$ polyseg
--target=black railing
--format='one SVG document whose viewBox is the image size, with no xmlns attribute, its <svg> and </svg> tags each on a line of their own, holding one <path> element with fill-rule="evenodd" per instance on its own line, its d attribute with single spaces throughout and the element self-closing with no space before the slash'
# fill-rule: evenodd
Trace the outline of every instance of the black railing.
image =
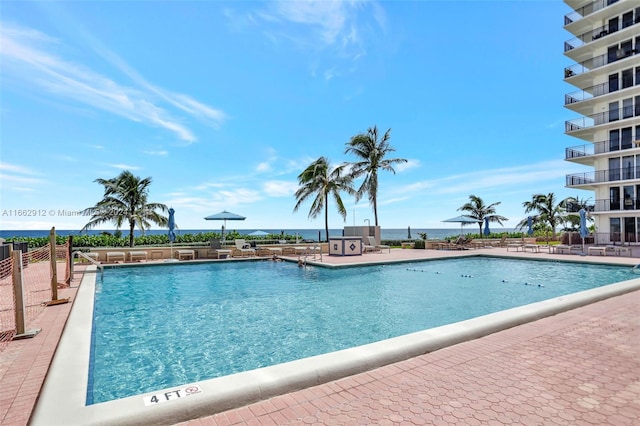
<svg viewBox="0 0 640 426">
<path fill-rule="evenodd" d="M 623 139 L 625 140 L 615 139 L 595 142 L 591 144 L 587 144 L 565 148 L 565 160 L 580 158 L 591 156 L 598 154 L 621 151 L 640 147 L 640 135 L 636 135 L 636 140 L 630 139 Z"/>
<path fill-rule="evenodd" d="M 602 199 L 596 200 L 593 211 L 598 212 L 623 211 L 626 210 L 640 210 L 640 199 L 636 198 L 621 198 L 617 198 L 607 199 Z"/>
<path fill-rule="evenodd" d="M 564 75 L 565 79 L 568 78 L 585 73 L 617 61 L 625 59 L 636 54 L 640 53 L 640 48 L 636 47 L 635 49 L 618 49 L 615 55 L 603 54 L 565 68 L 564 71 Z"/>
<path fill-rule="evenodd" d="M 640 116 L 640 104 L 636 104 L 634 105 L 624 106 L 621 108 L 617 108 L 599 113 L 578 118 L 566 121 L 565 124 L 565 132 L 570 132 L 578 130 L 608 123 L 638 116 Z"/>
<path fill-rule="evenodd" d="M 591 14 L 608 6 L 617 2 L 619 0 L 597 0 L 573 11 L 565 15 L 564 23 L 567 25 L 571 23 L 581 19 Z"/>
<path fill-rule="evenodd" d="M 640 178 L 640 166 L 634 167 L 626 167 L 618 169 L 603 170 L 567 175 L 566 178 L 566 186 L 576 186 L 607 182 L 631 180 Z"/>
<path fill-rule="evenodd" d="M 630 19 L 624 19 L 625 15 L 624 14 L 621 27 L 616 25 L 613 26 L 607 25 L 594 29 L 588 31 L 575 37 L 572 39 L 565 41 L 564 46 L 564 52 L 566 52 L 583 46 L 588 43 L 602 38 L 606 36 L 617 32 L 640 22 L 640 15 L 634 17 L 633 12 L 629 12 Z"/>
</svg>

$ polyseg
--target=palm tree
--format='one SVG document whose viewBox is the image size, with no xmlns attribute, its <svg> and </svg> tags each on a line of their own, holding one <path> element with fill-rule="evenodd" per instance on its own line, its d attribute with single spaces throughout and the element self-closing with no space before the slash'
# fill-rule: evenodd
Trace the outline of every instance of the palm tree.
<svg viewBox="0 0 640 426">
<path fill-rule="evenodd" d="M 469 201 L 456 210 L 460 211 L 469 212 L 464 216 L 478 220 L 481 239 L 483 234 L 482 229 L 486 218 L 490 222 L 495 222 L 502 225 L 502 221 L 508 220 L 508 218 L 496 214 L 496 206 L 501 204 L 501 202 L 496 202 L 489 205 L 485 205 L 484 201 L 479 197 L 475 195 L 469 195 Z"/>
<path fill-rule="evenodd" d="M 346 220 L 347 211 L 341 198 L 340 193 L 343 191 L 349 194 L 354 194 L 351 175 L 344 175 L 344 166 L 338 167 L 332 170 L 328 159 L 324 157 L 320 157 L 308 166 L 298 177 L 300 188 L 294 193 L 297 200 L 294 210 L 295 213 L 307 199 L 314 197 L 308 216 L 310 218 L 316 218 L 324 209 L 325 221 L 325 229 L 327 241 L 329 237 L 328 214 L 328 205 L 330 196 L 333 196 L 339 213 Z"/>
<path fill-rule="evenodd" d="M 523 202 L 523 206 L 525 209 L 525 213 L 535 212 L 538 214 L 533 218 L 534 222 L 539 222 L 544 224 L 548 224 L 552 231 L 553 238 L 555 239 L 556 235 L 556 229 L 558 225 L 562 224 L 565 220 L 562 215 L 566 212 L 566 206 L 568 201 L 574 201 L 573 196 L 556 203 L 556 199 L 554 193 L 550 193 L 548 194 L 536 194 L 532 196 L 532 200 L 530 201 Z M 526 226 L 526 218 L 517 225 L 522 228 L 522 227 Z"/>
<path fill-rule="evenodd" d="M 396 150 L 389 145 L 390 133 L 391 129 L 388 129 L 380 141 L 378 138 L 378 131 L 376 125 L 372 128 L 369 128 L 366 133 L 362 133 L 352 137 L 345 150 L 345 154 L 349 153 L 353 154 L 360 160 L 349 164 L 352 168 L 351 174 L 354 179 L 364 175 L 364 179 L 360 187 L 356 193 L 356 202 L 360 200 L 367 192 L 369 201 L 373 208 L 375 221 L 375 225 L 378 226 L 377 202 L 378 186 L 378 170 L 392 171 L 395 175 L 394 164 L 402 163 L 406 163 L 407 159 L 397 158 L 390 159 L 384 158 L 390 153 Z"/>
<path fill-rule="evenodd" d="M 164 213 L 168 210 L 166 205 L 158 203 L 147 203 L 149 188 L 152 181 L 151 177 L 141 179 L 128 171 L 124 171 L 113 179 L 98 179 L 94 181 L 104 186 L 104 198 L 95 205 L 84 210 L 82 214 L 91 215 L 91 219 L 81 230 L 89 230 L 100 224 L 110 222 L 115 223 L 118 231 L 125 221 L 129 224 L 129 246 L 134 247 L 134 230 L 137 225 L 143 231 L 150 228 L 150 221 L 160 226 L 167 226 L 168 218 L 157 211 Z"/>
</svg>

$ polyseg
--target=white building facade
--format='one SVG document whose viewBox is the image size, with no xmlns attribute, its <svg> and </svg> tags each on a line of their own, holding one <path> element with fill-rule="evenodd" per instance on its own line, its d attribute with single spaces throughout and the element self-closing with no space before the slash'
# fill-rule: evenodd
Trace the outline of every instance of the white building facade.
<svg viewBox="0 0 640 426">
<path fill-rule="evenodd" d="M 584 173 L 573 174 L 566 176 L 566 187 L 590 191 L 580 198 L 588 200 L 589 209 L 596 226 L 596 244 L 621 243 L 640 243 L 640 0 L 563 0 L 573 10 L 565 16 L 565 28 L 574 37 L 565 42 L 564 55 L 574 63 L 564 69 L 564 80 L 576 88 L 565 96 L 565 106 L 579 117 L 565 122 L 565 134 L 576 138 L 576 144 L 566 149 L 565 160 L 589 167 Z"/>
</svg>

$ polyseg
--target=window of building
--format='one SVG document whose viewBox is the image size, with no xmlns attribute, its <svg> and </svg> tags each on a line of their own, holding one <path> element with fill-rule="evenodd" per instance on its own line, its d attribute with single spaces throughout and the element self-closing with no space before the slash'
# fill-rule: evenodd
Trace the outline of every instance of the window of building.
<svg viewBox="0 0 640 426">
<path fill-rule="evenodd" d="M 622 158 L 622 171 L 623 179 L 626 180 L 634 179 L 634 156 L 625 156 L 623 157 Z"/>
<path fill-rule="evenodd" d="M 622 28 L 625 28 L 630 26 L 633 25 L 634 22 L 633 11 L 630 11 L 622 15 Z"/>
<path fill-rule="evenodd" d="M 620 188 L 618 187 L 610 187 L 610 210 L 619 210 L 621 209 L 620 202 Z"/>
<path fill-rule="evenodd" d="M 624 149 L 628 149 L 632 148 L 632 127 L 628 127 L 626 128 L 621 129 L 621 148 Z"/>
<path fill-rule="evenodd" d="M 633 104 L 633 98 L 626 98 L 628 99 L 623 99 L 623 113 L 622 118 L 626 118 L 633 117 L 634 113 Z"/>
<path fill-rule="evenodd" d="M 609 150 L 612 151 L 616 151 L 620 149 L 620 132 L 617 128 L 616 130 L 611 130 L 609 133 Z"/>
<path fill-rule="evenodd" d="M 610 74 L 609 77 L 609 93 L 617 91 L 619 88 L 619 84 L 618 73 L 614 73 L 616 74 Z"/>
<path fill-rule="evenodd" d="M 622 89 L 626 88 L 631 87 L 634 85 L 633 78 L 633 68 L 628 68 L 630 69 L 623 70 L 622 73 Z"/>
<path fill-rule="evenodd" d="M 609 165 L 609 180 L 611 181 L 615 181 L 620 180 L 620 158 L 616 157 L 617 158 L 610 158 L 608 159 Z"/>
<path fill-rule="evenodd" d="M 619 27 L 619 18 L 617 17 L 610 19 L 608 25 L 608 33 L 610 34 L 618 31 Z"/>
<path fill-rule="evenodd" d="M 619 118 L 618 101 L 609 103 L 609 121 L 617 121 Z"/>
<path fill-rule="evenodd" d="M 610 236 L 610 240 L 613 242 L 617 241 L 621 241 L 621 223 L 620 218 L 610 218 L 609 221 Z"/>
<path fill-rule="evenodd" d="M 634 186 L 624 186 L 623 188 L 624 210 L 633 210 L 635 206 L 634 199 Z"/>
<path fill-rule="evenodd" d="M 624 230 L 625 242 L 636 242 L 636 217 L 624 217 Z"/>
</svg>

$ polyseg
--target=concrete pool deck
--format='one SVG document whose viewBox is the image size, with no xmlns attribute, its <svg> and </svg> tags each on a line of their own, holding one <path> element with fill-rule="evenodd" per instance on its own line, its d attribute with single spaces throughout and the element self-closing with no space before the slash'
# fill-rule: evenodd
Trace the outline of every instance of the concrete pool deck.
<svg viewBox="0 0 640 426">
<path fill-rule="evenodd" d="M 456 423 L 463 424 L 500 422 L 585 424 L 631 424 L 640 420 L 640 365 L 634 354 L 640 352 L 640 335 L 637 309 L 640 304 L 640 290 L 629 293 L 463 343 L 316 386 L 210 416 L 199 416 L 189 424 L 333 424 Z M 0 382 L 3 392 L 0 408 L 2 424 L 26 424 L 48 368 L 50 359 L 69 311 L 69 304 L 46 309 L 39 319 L 44 332 L 29 341 L 12 342 L 0 356 Z M 486 249 L 457 252 L 397 249 L 388 254 L 370 254 L 360 257 L 323 257 L 323 264 L 337 264 L 435 258 L 484 254 L 524 258 L 542 258 L 615 264 L 634 266 L 638 258 L 607 257 L 508 252 L 504 249 Z M 63 403 L 56 406 L 61 419 L 77 419 L 74 423 L 56 421 L 56 417 L 42 418 L 34 417 L 34 424 L 94 424 L 108 419 L 91 418 Z M 177 423 L 172 416 L 173 406 L 198 396 L 168 402 L 163 405 L 165 424 Z M 136 423 L 158 423 L 143 413 Z M 69 289 L 69 296 L 75 298 L 75 289 Z M 200 408 L 196 402 L 193 413 Z"/>
</svg>

